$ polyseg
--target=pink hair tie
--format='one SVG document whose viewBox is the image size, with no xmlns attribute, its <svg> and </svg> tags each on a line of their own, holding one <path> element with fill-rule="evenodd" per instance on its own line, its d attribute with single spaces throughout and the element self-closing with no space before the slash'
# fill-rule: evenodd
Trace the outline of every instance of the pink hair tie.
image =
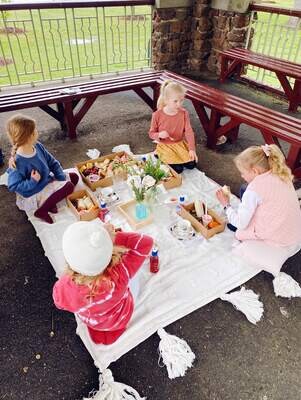
<svg viewBox="0 0 301 400">
<path fill-rule="evenodd" d="M 270 155 L 271 150 L 269 145 L 267 144 L 263 145 L 261 147 L 266 156 L 269 157 Z"/>
</svg>

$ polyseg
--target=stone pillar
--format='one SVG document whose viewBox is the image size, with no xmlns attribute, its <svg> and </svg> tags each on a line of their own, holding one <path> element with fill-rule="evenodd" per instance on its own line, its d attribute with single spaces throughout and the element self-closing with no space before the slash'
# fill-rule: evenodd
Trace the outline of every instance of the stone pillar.
<svg viewBox="0 0 301 400">
<path fill-rule="evenodd" d="M 152 46 L 152 51 L 153 67 L 156 69 L 168 69 L 177 72 L 182 72 L 187 69 L 187 62 L 191 38 L 191 23 L 192 7 L 187 7 L 183 8 L 159 8 L 154 10 L 153 19 Z"/>
<path fill-rule="evenodd" d="M 211 53 L 207 65 L 209 70 L 218 74 L 220 73 L 219 51 L 237 47 L 244 47 L 246 42 L 248 28 L 250 21 L 250 13 L 242 14 L 237 14 L 237 13 L 219 10 L 212 10 L 213 33 Z"/>
<path fill-rule="evenodd" d="M 197 73 L 202 69 L 206 68 L 208 58 L 210 54 L 211 50 L 211 39 L 213 35 L 213 25 L 211 19 L 210 0 L 196 0 L 194 4 L 192 22 L 191 27 L 192 31 L 191 36 L 191 42 L 189 56 L 187 64 L 189 71 L 193 73 Z"/>
<path fill-rule="evenodd" d="M 230 11 L 215 10 L 211 8 L 211 0 L 195 0 L 191 4 L 189 0 L 156 0 L 161 4 L 154 10 L 153 19 L 152 46 L 153 67 L 156 69 L 168 69 L 176 72 L 193 74 L 197 75 L 203 69 L 207 68 L 211 71 L 219 74 L 220 65 L 219 62 L 219 51 L 230 48 L 237 47 L 244 47 L 247 35 L 248 28 L 250 21 L 250 13 L 243 14 Z M 182 7 L 170 7 L 171 2 L 178 5 L 182 4 Z"/>
</svg>

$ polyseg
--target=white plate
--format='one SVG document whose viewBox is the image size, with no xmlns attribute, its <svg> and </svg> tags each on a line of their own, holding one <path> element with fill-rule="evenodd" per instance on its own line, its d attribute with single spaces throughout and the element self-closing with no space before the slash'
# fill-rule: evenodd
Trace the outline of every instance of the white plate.
<svg viewBox="0 0 301 400">
<path fill-rule="evenodd" d="M 172 225 L 169 228 L 169 230 L 173 236 L 177 239 L 181 241 L 189 240 L 193 239 L 196 235 L 196 233 L 192 227 L 191 227 L 186 231 L 180 230 L 178 229 L 178 225 L 177 223 Z"/>
</svg>

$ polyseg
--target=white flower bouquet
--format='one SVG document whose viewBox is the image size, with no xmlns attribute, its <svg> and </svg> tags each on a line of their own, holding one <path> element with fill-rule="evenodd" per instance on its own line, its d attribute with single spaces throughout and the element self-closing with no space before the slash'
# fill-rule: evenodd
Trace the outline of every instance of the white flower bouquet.
<svg viewBox="0 0 301 400">
<path fill-rule="evenodd" d="M 130 186 L 132 189 L 135 196 L 137 202 L 141 202 L 144 201 L 147 195 L 148 191 L 152 189 L 155 185 L 156 181 L 152 176 L 148 175 L 143 176 L 141 175 L 135 174 L 137 175 L 129 175 L 127 182 Z"/>
</svg>

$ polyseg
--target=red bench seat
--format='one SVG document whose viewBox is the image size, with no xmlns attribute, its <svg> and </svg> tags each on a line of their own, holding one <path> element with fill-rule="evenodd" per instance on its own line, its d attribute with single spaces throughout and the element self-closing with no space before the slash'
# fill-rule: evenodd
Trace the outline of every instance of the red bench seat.
<svg viewBox="0 0 301 400">
<path fill-rule="evenodd" d="M 235 48 L 220 52 L 221 58 L 221 66 L 220 81 L 223 82 L 229 77 L 235 74 L 240 76 L 244 66 L 249 64 L 272 71 L 275 73 L 289 101 L 289 110 L 295 112 L 301 103 L 301 65 L 296 63 L 281 59 L 256 53 L 246 49 L 239 48 Z M 296 79 L 293 87 L 292 87 L 287 77 Z"/>
<path fill-rule="evenodd" d="M 215 149 L 218 137 L 225 134 L 232 141 L 237 139 L 240 125 L 243 123 L 259 130 L 267 143 L 275 143 L 280 146 L 279 138 L 289 144 L 289 150 L 286 157 L 288 165 L 292 168 L 295 175 L 301 178 L 301 125 L 298 119 L 272 110 L 265 107 L 229 94 L 225 92 L 169 71 L 147 71 L 81 83 L 66 88 L 78 88 L 80 92 L 65 94 L 61 91 L 67 87 L 57 87 L 4 95 L 0 95 L 0 112 L 12 111 L 36 106 L 42 109 L 60 122 L 62 127 L 67 130 L 70 138 L 76 138 L 76 127 L 99 95 L 123 91 L 132 90 L 154 110 L 156 109 L 156 104 L 159 94 L 160 86 L 164 80 L 170 79 L 180 83 L 187 88 L 187 98 L 191 100 L 206 134 L 208 147 Z M 151 88 L 153 96 L 147 93 L 144 88 Z M 228 117 L 228 122 L 223 122 L 222 117 Z M 55 105 L 56 109 L 50 106 Z"/>
</svg>

